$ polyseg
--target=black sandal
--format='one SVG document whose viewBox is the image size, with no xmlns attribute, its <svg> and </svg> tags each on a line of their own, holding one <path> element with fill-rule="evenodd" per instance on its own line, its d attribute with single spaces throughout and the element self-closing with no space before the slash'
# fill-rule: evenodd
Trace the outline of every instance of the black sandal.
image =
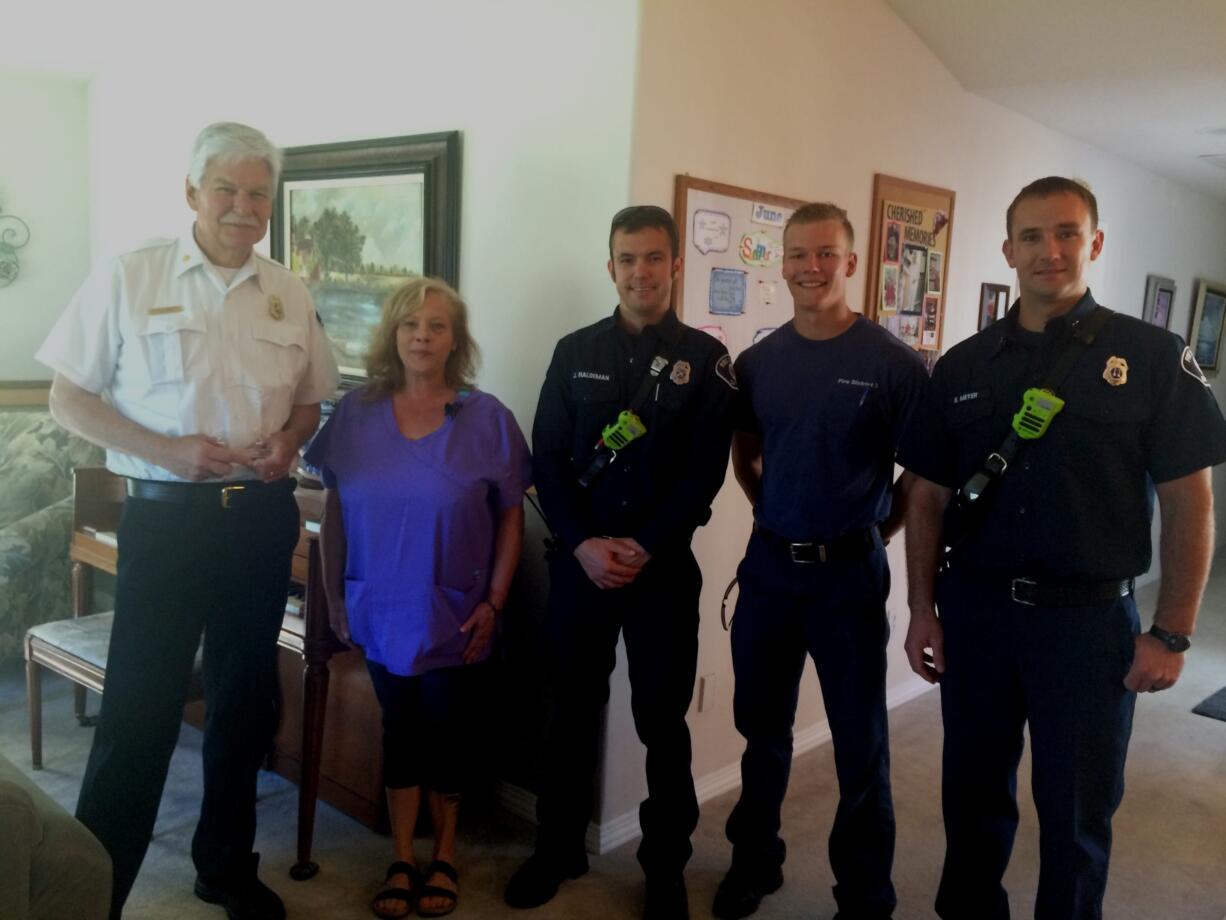
<svg viewBox="0 0 1226 920">
<path fill-rule="evenodd" d="M 450 903 L 441 908 L 424 911 L 418 907 L 418 915 L 424 917 L 442 917 L 454 911 L 458 902 L 458 890 L 454 891 L 436 886 L 424 884 L 418 888 L 418 902 L 423 898 L 441 898 L 448 899 Z M 421 879 L 426 880 L 436 873 L 442 874 L 458 886 L 458 872 L 452 864 L 442 860 L 434 860 L 423 874 Z"/>
<path fill-rule="evenodd" d="M 416 867 L 403 861 L 395 861 L 389 865 L 385 878 L 385 883 L 395 875 L 403 874 L 409 877 L 410 888 L 391 887 L 386 888 L 375 895 L 371 903 L 372 913 L 383 920 L 398 920 L 413 913 L 421 884 L 421 878 Z M 396 911 L 382 909 L 377 906 L 382 900 L 394 899 L 403 900 L 407 904 L 404 909 Z"/>
</svg>

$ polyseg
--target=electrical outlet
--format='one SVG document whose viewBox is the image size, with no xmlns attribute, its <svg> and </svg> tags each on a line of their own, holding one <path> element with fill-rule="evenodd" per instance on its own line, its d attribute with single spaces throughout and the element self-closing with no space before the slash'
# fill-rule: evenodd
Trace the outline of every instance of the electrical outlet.
<svg viewBox="0 0 1226 920">
<path fill-rule="evenodd" d="M 698 680 L 697 693 L 697 712 L 702 713 L 710 710 L 714 705 L 714 686 L 716 675 L 712 672 L 700 676 Z"/>
</svg>

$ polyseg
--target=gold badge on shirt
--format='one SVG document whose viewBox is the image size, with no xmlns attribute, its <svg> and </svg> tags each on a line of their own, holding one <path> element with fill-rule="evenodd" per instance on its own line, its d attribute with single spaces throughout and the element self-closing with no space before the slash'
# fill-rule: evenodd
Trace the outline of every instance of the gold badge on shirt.
<svg viewBox="0 0 1226 920">
<path fill-rule="evenodd" d="M 273 294 L 268 296 L 268 312 L 272 319 L 279 321 L 284 318 L 285 313 L 283 304 L 279 296 Z"/>
<path fill-rule="evenodd" d="M 1127 361 L 1120 357 L 1112 356 L 1107 359 L 1105 368 L 1103 372 L 1103 379 L 1109 384 L 1113 386 L 1121 386 L 1127 382 L 1128 366 Z"/>
<path fill-rule="evenodd" d="M 685 361 L 678 361 L 674 363 L 670 376 L 671 382 L 677 385 L 685 385 L 690 381 L 691 367 L 689 363 Z"/>
</svg>

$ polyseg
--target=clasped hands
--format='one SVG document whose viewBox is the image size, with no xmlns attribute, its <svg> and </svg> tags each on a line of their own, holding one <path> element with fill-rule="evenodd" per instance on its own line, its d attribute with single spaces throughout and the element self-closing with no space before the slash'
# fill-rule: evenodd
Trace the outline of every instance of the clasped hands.
<svg viewBox="0 0 1226 920">
<path fill-rule="evenodd" d="M 575 549 L 574 554 L 589 579 L 601 589 L 619 588 L 631 583 L 650 559 L 650 555 L 634 538 L 590 537 Z"/>
<path fill-rule="evenodd" d="M 183 478 L 194 481 L 231 476 L 235 467 L 245 467 L 254 471 L 262 482 L 273 482 L 288 475 L 296 459 L 298 445 L 293 434 L 286 430 L 280 430 L 260 439 L 247 448 L 234 448 L 215 438 L 200 433 L 169 439 L 166 456 L 161 465 Z"/>
</svg>

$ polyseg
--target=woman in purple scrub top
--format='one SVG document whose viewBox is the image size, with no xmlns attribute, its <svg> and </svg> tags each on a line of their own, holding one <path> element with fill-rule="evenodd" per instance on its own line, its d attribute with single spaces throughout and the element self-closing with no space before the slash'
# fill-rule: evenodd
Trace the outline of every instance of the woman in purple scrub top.
<svg viewBox="0 0 1226 920">
<path fill-rule="evenodd" d="M 384 771 L 395 850 L 384 888 L 371 905 L 378 917 L 440 916 L 454 909 L 458 896 L 454 837 L 460 793 L 473 766 L 471 740 L 474 666 L 489 657 L 497 617 L 505 602 L 523 545 L 523 499 L 531 477 L 529 448 L 511 412 L 494 397 L 473 387 L 478 349 L 469 333 L 466 305 L 452 288 L 437 279 L 413 278 L 388 297 L 367 358 L 368 384 L 344 397 L 307 452 L 306 460 L 321 469 L 326 492 L 321 538 L 324 579 L 333 630 L 341 640 L 362 647 L 383 715 Z M 423 792 L 436 835 L 431 863 L 419 872 L 413 854 L 413 834 Z"/>
</svg>

